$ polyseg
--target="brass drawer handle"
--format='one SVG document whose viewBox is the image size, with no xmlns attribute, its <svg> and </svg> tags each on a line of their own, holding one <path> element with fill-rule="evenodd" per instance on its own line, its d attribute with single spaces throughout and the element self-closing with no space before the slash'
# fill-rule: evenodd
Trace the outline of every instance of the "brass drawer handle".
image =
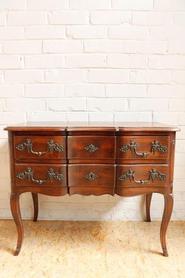
<svg viewBox="0 0 185 278">
<path fill-rule="evenodd" d="M 53 182 L 53 180 L 57 180 L 60 181 L 64 180 L 64 175 L 57 172 L 55 172 L 53 168 L 50 168 L 47 173 L 47 178 L 45 180 L 34 178 L 34 173 L 32 168 L 30 167 L 29 167 L 24 171 L 16 174 L 16 178 L 20 179 L 21 180 L 25 180 L 30 181 L 37 184 L 41 185 L 48 182 L 48 181 Z"/>
<path fill-rule="evenodd" d="M 95 181 L 96 180 L 98 176 L 93 172 L 91 172 L 89 173 L 84 177 L 89 181 Z"/>
<path fill-rule="evenodd" d="M 147 152 L 137 152 L 137 143 L 133 141 L 132 141 L 128 144 L 122 145 L 120 149 L 120 151 L 125 153 L 130 150 L 131 152 L 136 154 L 137 156 L 145 158 L 151 153 Z"/>
<path fill-rule="evenodd" d="M 168 147 L 163 145 L 160 145 L 162 144 L 158 141 L 154 140 L 152 143 L 152 146 L 151 151 L 154 153 L 157 151 L 162 153 L 166 153 L 168 151 Z"/>
<path fill-rule="evenodd" d="M 127 153 L 125 152 L 130 151 L 136 155 L 140 157 L 146 158 L 150 153 L 150 152 L 138 152 L 137 149 L 137 143 L 134 141 L 130 141 L 130 143 L 129 144 L 125 144 L 121 146 L 120 151 L 124 153 Z M 160 144 L 160 142 L 155 140 L 151 143 L 151 153 L 160 152 L 164 153 L 167 152 L 168 149 L 167 146 L 164 146 Z"/>
<path fill-rule="evenodd" d="M 164 181 L 166 178 L 166 174 L 164 174 L 160 172 L 155 169 L 151 169 L 149 172 L 149 176 L 147 180 L 142 180 L 144 179 L 139 180 L 135 179 L 135 171 L 131 169 L 128 170 L 128 171 L 122 174 L 119 178 L 120 182 L 121 181 L 129 180 L 131 182 L 133 181 L 134 183 L 139 184 L 148 184 L 155 181 L 155 180 Z"/>
<path fill-rule="evenodd" d="M 37 156 L 41 156 L 47 154 L 47 153 L 58 152 L 64 152 L 64 146 L 54 142 L 54 140 L 50 139 L 47 143 L 47 151 L 43 152 L 39 151 L 34 151 L 33 148 L 33 144 L 31 140 L 32 139 L 26 139 L 25 142 L 21 143 L 15 146 L 18 151 L 23 151 L 27 150 L 28 153 L 31 153 Z"/>
<path fill-rule="evenodd" d="M 91 143 L 92 144 L 88 144 L 88 145 L 84 147 L 85 150 L 91 153 L 95 153 L 99 148 L 95 145 Z"/>
</svg>

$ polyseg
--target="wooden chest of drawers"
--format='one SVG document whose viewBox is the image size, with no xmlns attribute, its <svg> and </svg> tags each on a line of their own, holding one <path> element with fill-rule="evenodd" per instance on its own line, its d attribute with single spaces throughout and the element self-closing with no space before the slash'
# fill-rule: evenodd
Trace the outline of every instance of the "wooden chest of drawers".
<svg viewBox="0 0 185 278">
<path fill-rule="evenodd" d="M 19 254 L 21 248 L 23 237 L 23 228 L 20 211 L 19 202 L 19 197 L 21 193 L 28 192 L 32 193 L 34 208 L 34 219 L 36 222 L 38 215 L 38 193 L 54 196 L 59 196 L 67 194 L 96 195 L 100 195 L 105 194 L 125 196 L 146 195 L 146 220 L 150 222 L 150 206 L 152 193 L 160 193 L 164 195 L 165 204 L 160 233 L 161 243 L 164 255 L 167 256 L 166 239 L 166 232 L 172 211 L 173 201 L 172 193 L 173 181 L 175 135 L 177 128 L 159 124 L 133 124 L 119 123 L 115 126 L 107 125 L 98 126 L 94 125 L 76 124 L 72 124 L 67 126 L 63 123 L 57 124 L 30 124 L 12 127 L 7 127 L 9 135 L 10 156 L 11 162 L 11 208 L 18 232 L 18 240 L 15 255 Z"/>
</svg>

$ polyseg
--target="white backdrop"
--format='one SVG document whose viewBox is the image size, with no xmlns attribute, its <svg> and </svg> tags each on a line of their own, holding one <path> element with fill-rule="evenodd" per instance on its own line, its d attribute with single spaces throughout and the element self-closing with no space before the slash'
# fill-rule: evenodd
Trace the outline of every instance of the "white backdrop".
<svg viewBox="0 0 185 278">
<path fill-rule="evenodd" d="M 2 129 L 8 124 L 29 121 L 63 120 L 102 121 L 158 121 L 178 125 L 182 130 L 177 136 L 174 191 L 175 203 L 173 219 L 185 219 L 185 69 L 185 0 L 179 0 L 85 0 L 0 0 L 0 7 L 0 218 L 10 218 L 9 199 L 10 190 L 7 133 Z M 129 198 L 123 198 L 106 196 L 98 197 L 67 196 L 58 198 L 54 197 L 40 196 L 40 210 L 39 217 L 43 219 L 70 219 L 74 220 L 123 219 L 141 219 L 143 210 L 143 201 L 141 197 Z M 32 205 L 30 193 L 21 196 L 21 205 L 24 210 L 23 216 L 29 219 L 32 215 Z M 154 219 L 161 218 L 162 196 L 155 196 L 152 205 L 152 213 Z"/>
</svg>

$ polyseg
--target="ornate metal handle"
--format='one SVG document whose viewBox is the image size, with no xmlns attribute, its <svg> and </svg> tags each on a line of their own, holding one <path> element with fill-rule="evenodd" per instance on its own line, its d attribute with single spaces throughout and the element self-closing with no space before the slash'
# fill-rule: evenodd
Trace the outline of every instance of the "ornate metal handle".
<svg viewBox="0 0 185 278">
<path fill-rule="evenodd" d="M 50 139 L 47 143 L 48 147 L 47 145 L 47 151 L 43 152 L 39 151 L 34 151 L 33 148 L 33 144 L 31 140 L 32 139 L 26 139 L 25 142 L 21 143 L 17 145 L 16 144 L 16 148 L 18 151 L 22 151 L 27 150 L 28 153 L 31 153 L 37 156 L 41 156 L 47 154 L 47 153 L 56 152 L 64 152 L 64 146 L 54 142 L 54 140 Z"/>
<path fill-rule="evenodd" d="M 149 184 L 150 182 L 154 182 L 155 180 L 164 181 L 166 179 L 166 175 L 160 172 L 155 169 L 151 169 L 149 172 L 149 176 L 147 180 L 142 180 L 144 179 L 139 180 L 135 179 L 135 171 L 131 169 L 128 170 L 128 171 L 122 174 L 119 178 L 120 181 L 130 180 L 128 181 L 132 182 L 133 181 L 134 183 L 139 184 Z"/>
<path fill-rule="evenodd" d="M 152 143 L 152 145 L 151 149 L 153 153 L 158 152 L 156 151 L 163 153 L 167 152 L 168 151 L 168 147 L 163 145 L 160 145 L 162 144 L 158 141 L 154 140 Z"/>
<path fill-rule="evenodd" d="M 137 143 L 133 141 L 132 141 L 128 144 L 122 145 L 120 149 L 120 151 L 125 153 L 126 152 L 130 150 L 131 152 L 136 154 L 137 156 L 145 158 L 151 153 L 147 152 L 137 152 Z"/>
<path fill-rule="evenodd" d="M 91 172 L 89 173 L 84 177 L 89 181 L 95 181 L 96 180 L 98 176 L 93 172 Z"/>
<path fill-rule="evenodd" d="M 146 158 L 150 153 L 150 152 L 137 152 L 137 143 L 133 141 L 132 142 L 131 140 L 129 144 L 125 144 L 121 146 L 120 151 L 126 153 L 128 151 L 130 151 L 140 157 Z M 164 146 L 159 143 L 161 142 L 154 140 L 151 144 L 151 152 L 153 153 L 158 152 L 156 151 L 161 152 L 163 152 L 161 153 L 167 152 L 168 149 L 167 146 Z"/>
<path fill-rule="evenodd" d="M 84 147 L 85 150 L 91 153 L 92 153 L 96 152 L 99 148 L 95 145 L 91 143 L 92 144 L 88 144 L 88 145 Z"/>
<path fill-rule="evenodd" d="M 47 178 L 45 180 L 34 178 L 34 173 L 32 168 L 30 167 L 29 167 L 24 171 L 16 174 L 16 178 L 20 179 L 21 180 L 27 180 L 37 184 L 41 185 L 48 182 L 48 181 L 53 182 L 53 180 L 57 180 L 60 181 L 64 180 L 64 175 L 60 173 L 55 172 L 53 168 L 50 168 L 47 173 Z"/>
</svg>

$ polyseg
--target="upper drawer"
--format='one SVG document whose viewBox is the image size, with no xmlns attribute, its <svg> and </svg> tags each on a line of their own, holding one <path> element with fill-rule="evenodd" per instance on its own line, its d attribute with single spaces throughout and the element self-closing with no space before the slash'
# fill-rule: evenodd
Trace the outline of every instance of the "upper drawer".
<svg viewBox="0 0 185 278">
<path fill-rule="evenodd" d="M 118 158 L 122 159 L 147 160 L 159 160 L 164 159 L 164 160 L 168 159 L 169 153 L 169 146 L 170 138 L 167 136 L 119 136 L 118 139 L 117 152 Z"/>
<path fill-rule="evenodd" d="M 29 135 L 25 136 L 15 136 L 14 139 L 14 149 L 15 159 L 21 161 L 28 161 L 34 160 L 32 161 L 45 160 L 58 160 L 65 159 L 66 157 L 66 141 L 65 136 L 44 136 Z"/>
<path fill-rule="evenodd" d="M 15 185 L 18 186 L 23 186 L 44 187 L 51 187 L 49 188 L 58 187 L 66 187 L 67 185 L 66 170 L 66 165 L 60 164 L 62 165 L 54 164 L 22 164 L 18 163 L 20 164 L 15 164 Z"/>
<path fill-rule="evenodd" d="M 81 159 L 79 160 L 86 159 L 114 159 L 115 157 L 115 137 L 113 136 L 69 136 L 68 139 L 68 158 L 71 159 Z"/>
</svg>

